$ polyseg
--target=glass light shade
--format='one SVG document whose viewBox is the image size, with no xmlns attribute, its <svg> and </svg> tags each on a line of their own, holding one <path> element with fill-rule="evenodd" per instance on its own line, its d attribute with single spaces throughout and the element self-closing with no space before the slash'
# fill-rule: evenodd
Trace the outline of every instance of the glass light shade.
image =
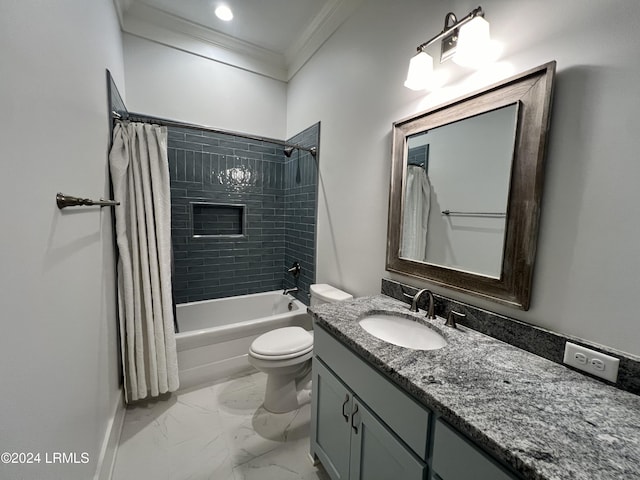
<svg viewBox="0 0 640 480">
<path fill-rule="evenodd" d="M 431 79 L 433 72 L 433 58 L 424 52 L 420 52 L 411 59 L 407 76 L 404 86 L 413 90 L 423 90 L 427 88 Z"/>
<path fill-rule="evenodd" d="M 458 65 L 466 67 L 477 68 L 486 63 L 491 55 L 490 34 L 489 24 L 483 17 L 476 17 L 460 28 L 456 50 L 452 60 Z"/>
</svg>

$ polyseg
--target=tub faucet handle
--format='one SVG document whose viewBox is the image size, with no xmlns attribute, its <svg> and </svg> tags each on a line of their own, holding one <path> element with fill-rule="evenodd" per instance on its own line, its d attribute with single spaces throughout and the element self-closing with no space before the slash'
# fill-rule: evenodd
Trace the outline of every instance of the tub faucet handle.
<svg viewBox="0 0 640 480">
<path fill-rule="evenodd" d="M 293 263 L 292 267 L 287 270 L 290 274 L 291 272 L 296 279 L 300 274 L 301 270 L 301 268 L 300 263 L 296 261 L 296 262 Z"/>
<path fill-rule="evenodd" d="M 283 295 L 287 295 L 291 293 L 294 293 L 299 291 L 298 287 L 293 287 L 295 288 L 285 289 L 284 288 Z"/>
</svg>

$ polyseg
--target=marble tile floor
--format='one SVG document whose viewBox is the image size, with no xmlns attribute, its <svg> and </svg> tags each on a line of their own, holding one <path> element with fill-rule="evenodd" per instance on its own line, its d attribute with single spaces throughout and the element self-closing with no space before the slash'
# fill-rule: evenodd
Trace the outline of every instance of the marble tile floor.
<svg viewBox="0 0 640 480">
<path fill-rule="evenodd" d="M 310 404 L 305 405 L 296 411 L 284 414 L 271 414 L 261 407 L 266 383 L 266 374 L 258 372 L 209 386 L 178 393 L 161 400 L 156 400 L 128 408 L 126 414 L 115 463 L 112 480 L 150 479 L 159 480 L 287 480 L 291 479 L 318 480 L 330 480 L 321 466 L 313 467 L 309 455 Z"/>
</svg>

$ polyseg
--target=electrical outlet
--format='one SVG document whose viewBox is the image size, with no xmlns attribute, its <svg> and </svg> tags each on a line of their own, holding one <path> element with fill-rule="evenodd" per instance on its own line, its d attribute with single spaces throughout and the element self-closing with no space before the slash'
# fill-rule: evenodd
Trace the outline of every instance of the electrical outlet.
<svg viewBox="0 0 640 480">
<path fill-rule="evenodd" d="M 584 371 L 612 382 L 616 382 L 619 364 L 619 359 L 587 348 L 570 342 L 566 342 L 564 357 L 563 362 L 576 368 Z"/>
</svg>

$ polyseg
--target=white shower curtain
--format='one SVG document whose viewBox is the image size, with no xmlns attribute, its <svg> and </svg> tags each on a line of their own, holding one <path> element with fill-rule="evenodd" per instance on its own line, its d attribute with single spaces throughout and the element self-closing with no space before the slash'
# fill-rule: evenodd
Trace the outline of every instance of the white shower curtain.
<svg viewBox="0 0 640 480">
<path fill-rule="evenodd" d="M 113 144 L 109 157 L 110 169 L 115 199 L 121 203 L 115 210 L 117 243 L 119 252 L 118 271 L 118 302 L 126 397 L 129 402 L 177 390 L 179 385 L 171 287 L 171 243 L 170 190 L 167 151 L 167 127 L 140 123 L 117 122 L 114 131 Z"/>
<path fill-rule="evenodd" d="M 425 170 L 422 166 L 412 165 L 408 165 L 406 177 L 405 198 L 403 210 L 403 223 L 401 249 L 400 256 L 404 258 L 421 261 L 426 260 L 426 242 L 430 205 L 430 195 L 431 187 Z"/>
</svg>

